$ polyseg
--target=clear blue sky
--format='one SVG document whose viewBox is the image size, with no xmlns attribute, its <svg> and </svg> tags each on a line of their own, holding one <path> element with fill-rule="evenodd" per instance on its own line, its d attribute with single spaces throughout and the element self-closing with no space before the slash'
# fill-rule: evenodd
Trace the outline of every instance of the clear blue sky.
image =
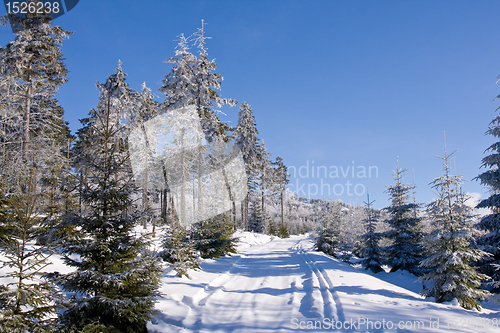
<svg viewBox="0 0 500 333">
<path fill-rule="evenodd" d="M 367 186 L 377 208 L 389 205 L 385 187 L 393 182 L 391 175 L 399 155 L 400 166 L 408 169 L 405 180 L 411 182 L 411 168 L 415 170 L 417 201 L 427 203 L 435 196 L 427 184 L 440 175 L 442 164 L 435 156 L 444 154 L 442 132 L 446 131 L 449 152 L 456 149 L 456 171 L 470 181 L 463 186 L 464 191 L 487 195 L 487 190 L 471 179 L 484 169 L 479 168 L 484 151 L 495 139 L 483 136 L 500 103 L 491 101 L 500 93 L 496 80 L 500 72 L 500 56 L 499 1 L 316 1 L 312 0 L 288 1 L 178 1 L 82 0 L 72 11 L 53 22 L 74 33 L 63 47 L 70 80 L 60 91 L 58 97 L 73 131 L 79 128 L 79 122 L 98 101 L 95 81 L 103 82 L 115 69 L 120 58 L 131 88 L 138 89 L 143 81 L 155 92 L 172 65 L 162 62 L 173 54 L 179 33 L 191 35 L 205 19 L 207 35 L 213 37 L 208 43 L 208 55 L 217 60 L 217 72 L 224 76 L 221 96 L 251 103 L 260 133 L 273 157 L 281 154 L 286 165 L 297 170 L 309 162 L 309 178 L 298 179 L 306 196 L 308 184 L 330 184 L 330 196 L 324 186 L 324 197 L 334 197 L 333 185 L 343 201 L 355 203 L 354 185 L 358 184 L 358 194 Z M 373 167 L 371 178 L 343 177 L 341 170 L 354 165 L 357 172 L 370 166 L 378 168 L 378 178 Z M 312 177 L 312 161 L 315 166 L 325 166 L 330 171 L 337 167 L 339 178 Z M 0 40 L 2 46 L 14 37 L 9 28 L 1 27 Z M 235 122 L 238 109 L 227 107 L 225 120 Z M 314 195 L 315 187 L 310 185 L 311 197 L 322 197 L 321 191 Z M 297 179 L 292 179 L 290 189 L 297 190 Z M 352 184 L 348 196 L 347 181 Z"/>
</svg>

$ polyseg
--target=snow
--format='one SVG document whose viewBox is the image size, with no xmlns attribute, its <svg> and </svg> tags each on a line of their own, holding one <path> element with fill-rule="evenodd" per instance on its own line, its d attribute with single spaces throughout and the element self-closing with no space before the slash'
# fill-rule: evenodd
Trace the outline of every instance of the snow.
<svg viewBox="0 0 500 333">
<path fill-rule="evenodd" d="M 309 331 L 380 332 L 498 332 L 498 308 L 488 302 L 482 312 L 463 310 L 456 301 L 438 305 L 433 299 L 425 299 L 417 293 L 422 287 L 411 274 L 404 272 L 374 274 L 351 266 L 312 249 L 313 239 L 309 236 L 294 236 L 283 240 L 265 235 L 239 231 L 236 236 L 240 238 L 239 254 L 215 260 L 204 260 L 199 271 L 190 271 L 190 279 L 176 277 L 174 272 L 168 271 L 162 279 L 161 296 L 156 307 L 160 312 L 148 326 L 150 332 L 305 332 Z"/>
<path fill-rule="evenodd" d="M 483 301 L 484 308 L 481 312 L 462 309 L 456 301 L 438 304 L 417 294 L 423 287 L 412 274 L 406 272 L 382 273 L 375 274 L 358 266 L 354 267 L 312 249 L 314 241 L 311 235 L 293 236 L 287 239 L 255 233 L 238 231 L 234 235 L 239 238 L 238 254 L 217 259 L 206 259 L 202 261 L 201 270 L 189 270 L 190 278 L 176 276 L 176 272 L 169 268 L 165 269 L 160 290 L 161 294 L 156 305 L 157 313 L 148 326 L 150 332 L 165 333 L 186 332 L 325 332 L 329 331 L 354 332 L 499 332 L 498 325 L 500 305 Z M 58 255 L 54 254 L 52 263 L 45 271 L 71 272 Z M 0 273 L 5 273 L 5 266 Z"/>
</svg>

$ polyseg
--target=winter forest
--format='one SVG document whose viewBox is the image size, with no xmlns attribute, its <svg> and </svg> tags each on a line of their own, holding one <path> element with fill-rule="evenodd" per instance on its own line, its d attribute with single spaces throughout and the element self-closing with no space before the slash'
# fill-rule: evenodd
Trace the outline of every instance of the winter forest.
<svg viewBox="0 0 500 333">
<path fill-rule="evenodd" d="M 485 303 L 500 302 L 500 140 L 486 148 L 482 172 L 475 178 L 492 193 L 473 208 L 461 187 L 464 176 L 455 173 L 454 152 L 444 141 L 441 170 L 436 170 L 431 185 L 438 199 L 427 203 L 416 202 L 417 187 L 411 179 L 411 173 L 394 160 L 393 183 L 369 192 L 385 192 L 391 206 L 376 210 L 368 194 L 360 206 L 333 200 L 303 198 L 289 189 L 290 173 L 282 157 L 268 152 L 249 101 L 237 101 L 221 94 L 223 78 L 207 51 L 208 36 L 203 22 L 193 34 L 177 36 L 178 46 L 167 55 L 170 71 L 158 75 L 162 86 L 156 93 L 144 84 L 136 90 L 127 84 L 127 64 L 117 60 L 116 69 L 96 79 L 98 102 L 81 121 L 81 127 L 73 134 L 64 118 L 64 110 L 57 100 L 58 90 L 69 80 L 62 45 L 72 34 L 42 15 L 30 15 L 21 20 L 15 39 L 0 49 L 0 135 L 1 149 L 0 200 L 0 332 L 287 332 L 325 329 L 325 318 L 332 322 L 346 322 L 357 313 L 344 300 L 354 296 L 335 282 L 333 276 L 356 274 L 355 282 L 372 281 L 385 274 L 413 282 L 417 292 L 403 298 L 428 304 L 441 312 L 447 305 L 457 317 L 467 313 L 479 320 Z M 214 296 L 221 300 L 238 278 L 253 278 L 266 288 L 247 283 L 241 293 L 262 293 L 276 308 L 294 306 L 296 317 L 286 317 L 289 323 L 275 324 L 278 318 L 259 319 L 263 312 L 256 312 L 253 327 L 228 323 L 239 321 L 232 316 L 224 326 L 218 321 Z M 175 134 L 157 139 L 148 124 L 160 124 L 166 118 Z M 226 104 L 238 110 L 238 123 L 230 125 L 222 120 L 220 108 Z M 194 295 L 174 294 L 175 287 L 206 278 Z M 492 112 L 492 123 L 485 125 L 486 135 L 500 139 L 500 117 Z M 224 167 L 231 162 L 224 152 L 242 159 L 242 174 Z M 282 291 L 267 291 L 270 275 L 283 282 Z M 226 301 L 244 317 L 243 302 L 236 297 Z M 497 329 L 498 311 L 488 310 L 486 320 Z M 286 249 L 302 262 L 283 259 Z M 215 312 L 194 312 L 210 304 Z M 489 213 L 480 217 L 476 208 L 487 208 Z M 293 296 L 280 304 L 283 292 Z M 210 182 L 221 187 L 207 191 Z M 361 331 L 375 332 L 376 324 Z M 395 325 L 382 332 L 396 332 Z M 137 136 L 146 138 L 139 146 Z M 173 306 L 181 304 L 186 313 Z M 173 144 L 181 149 L 168 151 Z M 263 263 L 249 262 L 258 257 Z M 272 267 L 263 259 L 274 260 Z"/>
</svg>

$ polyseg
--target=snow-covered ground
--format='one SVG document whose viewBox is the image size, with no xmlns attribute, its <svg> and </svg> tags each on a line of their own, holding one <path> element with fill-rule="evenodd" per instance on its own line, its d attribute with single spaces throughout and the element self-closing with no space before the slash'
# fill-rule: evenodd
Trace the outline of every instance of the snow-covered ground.
<svg viewBox="0 0 500 333">
<path fill-rule="evenodd" d="M 437 304 L 431 299 L 425 299 L 418 294 L 422 287 L 411 274 L 404 272 L 374 274 L 357 267 L 353 267 L 319 252 L 312 250 L 313 242 L 310 236 L 295 236 L 285 239 L 247 232 L 237 232 L 235 236 L 239 237 L 238 254 L 220 259 L 203 260 L 201 270 L 189 272 L 191 278 L 179 278 L 169 267 L 165 270 L 160 291 L 162 295 L 155 306 L 158 312 L 153 321 L 147 324 L 150 332 L 164 333 L 187 332 L 236 332 L 247 333 L 270 332 L 454 332 L 499 332 L 500 306 L 486 301 L 481 312 L 464 310 L 457 303 Z M 52 255 L 52 264 L 44 270 L 65 273 L 71 271 L 57 255 Z M 10 280 L 1 278 L 2 284 Z"/>
<path fill-rule="evenodd" d="M 176 277 L 174 271 L 166 270 L 161 289 L 162 295 L 156 307 L 160 312 L 148 326 L 151 332 L 301 332 L 324 331 L 359 332 L 500 332 L 499 326 L 500 308 L 494 304 L 487 303 L 481 312 L 464 310 L 457 303 L 437 304 L 431 299 L 425 299 L 417 293 L 423 287 L 409 274 L 397 272 L 372 274 L 312 250 L 313 240 L 307 236 L 294 236 L 283 240 L 263 235 L 239 232 L 240 244 L 237 255 L 215 260 L 204 260 L 199 271 L 190 271 L 190 279 Z"/>
</svg>

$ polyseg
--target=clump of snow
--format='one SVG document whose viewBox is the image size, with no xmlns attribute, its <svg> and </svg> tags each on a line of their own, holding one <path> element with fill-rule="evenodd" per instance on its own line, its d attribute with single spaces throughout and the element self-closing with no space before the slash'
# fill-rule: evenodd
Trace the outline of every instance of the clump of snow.
<svg viewBox="0 0 500 333">
<path fill-rule="evenodd" d="M 246 231 L 239 230 L 234 233 L 234 237 L 239 239 L 237 247 L 238 250 L 246 248 L 257 245 L 265 244 L 277 239 L 277 237 L 263 234 Z"/>
</svg>

